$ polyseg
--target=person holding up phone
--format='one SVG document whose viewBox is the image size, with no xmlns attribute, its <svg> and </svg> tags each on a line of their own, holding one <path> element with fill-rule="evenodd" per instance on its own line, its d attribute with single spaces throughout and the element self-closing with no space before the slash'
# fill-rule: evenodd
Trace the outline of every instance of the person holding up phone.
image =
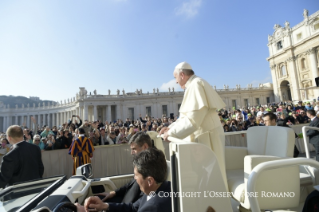
<svg viewBox="0 0 319 212">
<path fill-rule="evenodd" d="M 79 128 L 82 124 L 82 121 L 80 117 L 77 115 L 72 115 L 72 118 L 69 120 L 68 125 L 69 127 L 71 125 L 73 118 L 74 120 L 74 125 L 77 127 L 75 128 Z M 75 118 L 78 118 L 79 120 L 79 124 L 77 121 Z"/>
</svg>

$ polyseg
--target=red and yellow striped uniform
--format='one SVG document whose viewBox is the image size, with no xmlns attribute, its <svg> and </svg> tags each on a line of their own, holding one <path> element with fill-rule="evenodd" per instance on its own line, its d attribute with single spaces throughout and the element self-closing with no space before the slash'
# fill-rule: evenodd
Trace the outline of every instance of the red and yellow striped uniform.
<svg viewBox="0 0 319 212">
<path fill-rule="evenodd" d="M 93 156 L 94 148 L 92 143 L 91 140 L 84 136 L 81 136 L 74 140 L 69 149 L 69 153 L 73 158 L 74 163 L 73 168 L 73 175 L 75 175 L 77 167 L 89 163 L 91 163 L 91 159 Z"/>
</svg>

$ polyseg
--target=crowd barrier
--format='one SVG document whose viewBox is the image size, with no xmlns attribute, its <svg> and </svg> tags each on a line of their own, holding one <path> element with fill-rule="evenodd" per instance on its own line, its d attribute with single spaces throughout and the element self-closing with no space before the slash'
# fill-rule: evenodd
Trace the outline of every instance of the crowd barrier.
<svg viewBox="0 0 319 212">
<path fill-rule="evenodd" d="M 120 175 L 125 174 L 133 174 L 132 157 L 130 151 L 130 146 L 127 144 L 120 144 L 118 145 L 114 145 L 96 146 L 95 149 L 92 160 L 92 165 L 94 173 L 94 177 L 97 178 L 108 176 Z M 61 175 L 63 174 L 68 176 L 69 178 L 72 174 L 72 170 L 73 164 L 72 157 L 68 153 L 68 149 L 61 149 L 63 150 L 42 151 L 42 160 L 45 168 L 43 177 L 47 177 L 57 175 Z M 225 146 L 247 146 L 247 140 L 246 131 L 240 131 L 236 132 L 231 132 L 225 133 Z M 296 141 L 296 145 L 300 152 L 303 153 L 305 148 L 304 149 L 303 140 L 298 138 Z M 307 126 L 308 124 L 304 125 L 297 125 L 291 126 L 298 135 L 300 133 L 303 126 Z M 166 158 L 169 160 L 169 142 L 163 142 L 164 145 Z M 314 151 L 314 147 L 310 144 L 309 145 L 310 151 Z M 0 160 L 2 160 L 2 155 L 0 155 Z"/>
</svg>

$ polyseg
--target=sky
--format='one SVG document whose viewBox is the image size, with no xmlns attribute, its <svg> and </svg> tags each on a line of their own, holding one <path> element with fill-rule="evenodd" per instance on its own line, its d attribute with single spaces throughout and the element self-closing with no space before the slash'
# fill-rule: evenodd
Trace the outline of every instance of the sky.
<svg viewBox="0 0 319 212">
<path fill-rule="evenodd" d="M 243 88 L 252 83 L 255 87 L 260 83 L 272 82 L 269 65 L 266 59 L 269 55 L 268 46 L 268 34 L 273 34 L 275 23 L 284 26 L 285 21 L 289 21 L 291 28 L 303 20 L 303 9 L 308 9 L 310 15 L 319 10 L 319 0 L 269 0 L 265 1 L 251 0 L 92 0 L 54 0 L 49 1 L 37 0 L 0 0 L 0 95 L 27 96 L 36 96 L 43 100 L 59 101 L 74 97 L 81 87 L 85 87 L 89 93 L 96 89 L 98 94 L 107 95 L 110 88 L 112 94 L 116 94 L 117 89 L 132 93 L 137 89 L 153 92 L 153 88 L 158 88 L 162 91 L 168 91 L 168 87 L 173 87 L 177 90 L 181 90 L 174 80 L 173 75 L 174 67 L 179 63 L 185 61 L 189 63 L 197 75 L 205 79 L 213 86 L 222 89 L 224 84 L 234 89 L 238 83 Z"/>
</svg>

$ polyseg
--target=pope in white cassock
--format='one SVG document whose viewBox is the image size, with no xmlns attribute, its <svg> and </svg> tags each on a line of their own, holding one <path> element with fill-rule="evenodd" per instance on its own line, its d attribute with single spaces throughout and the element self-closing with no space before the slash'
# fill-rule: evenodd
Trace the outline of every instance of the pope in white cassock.
<svg viewBox="0 0 319 212">
<path fill-rule="evenodd" d="M 217 157 L 225 183 L 226 187 L 229 187 L 227 185 L 225 165 L 225 137 L 220 120 L 217 113 L 217 110 L 225 107 L 226 105 L 208 82 L 195 75 L 190 64 L 183 62 L 177 65 L 173 73 L 177 83 L 185 90 L 184 97 L 179 111 L 180 113 L 180 117 L 168 127 L 161 130 L 160 134 L 164 134 L 163 139 L 167 141 L 168 136 L 170 136 L 188 141 L 201 143 L 210 147 Z"/>
</svg>

